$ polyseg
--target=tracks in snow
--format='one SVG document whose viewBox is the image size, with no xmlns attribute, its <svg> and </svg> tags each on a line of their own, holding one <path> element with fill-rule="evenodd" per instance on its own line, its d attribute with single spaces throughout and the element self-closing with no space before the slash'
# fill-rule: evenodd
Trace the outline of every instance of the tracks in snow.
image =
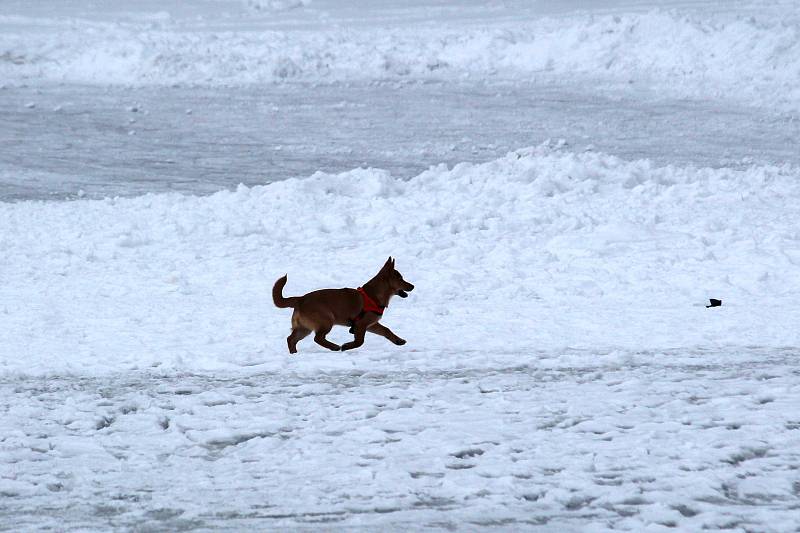
<svg viewBox="0 0 800 533">
<path fill-rule="evenodd" d="M 220 376 L 131 374 L 102 377 L 6 377 L 0 383 L 3 412 L 0 445 L 1 522 L 26 527 L 122 527 L 172 529 L 266 527 L 380 527 L 402 529 L 414 524 L 443 530 L 458 525 L 518 527 L 535 524 L 566 527 L 598 522 L 622 530 L 654 523 L 688 529 L 737 527 L 782 530 L 800 503 L 792 469 L 800 457 L 800 420 L 793 409 L 800 401 L 800 384 L 792 350 L 744 350 L 724 364 L 724 354 L 689 360 L 679 354 L 640 354 L 615 365 L 602 357 L 594 364 L 530 365 L 483 369 L 399 370 L 395 372 L 270 373 Z M 569 363 L 566 356 L 549 361 Z"/>
</svg>

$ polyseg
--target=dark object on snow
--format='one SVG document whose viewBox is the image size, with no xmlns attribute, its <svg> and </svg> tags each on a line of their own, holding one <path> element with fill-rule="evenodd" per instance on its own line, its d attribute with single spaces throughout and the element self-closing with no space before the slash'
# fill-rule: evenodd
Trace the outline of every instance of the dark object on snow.
<svg viewBox="0 0 800 533">
<path fill-rule="evenodd" d="M 722 301 L 718 299 L 713 299 L 712 297 L 710 300 L 709 298 L 710 304 L 711 305 L 707 305 L 706 308 L 721 306 L 722 305 Z"/>
</svg>

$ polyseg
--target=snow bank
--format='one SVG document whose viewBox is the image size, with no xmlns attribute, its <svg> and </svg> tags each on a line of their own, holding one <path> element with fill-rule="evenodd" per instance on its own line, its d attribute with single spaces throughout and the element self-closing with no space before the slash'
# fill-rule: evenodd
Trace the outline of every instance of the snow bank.
<svg viewBox="0 0 800 533">
<path fill-rule="evenodd" d="M 243 0 L 246 7 L 252 9 L 259 11 L 276 12 L 302 8 L 308 6 L 311 2 L 311 0 Z"/>
<path fill-rule="evenodd" d="M 512 22 L 494 19 L 478 25 L 443 21 L 394 27 L 356 27 L 328 25 L 306 30 L 205 31 L 185 28 L 168 17 L 143 23 L 113 23 L 0 16 L 0 75 L 6 84 L 48 81 L 111 84 L 241 84 L 289 81 L 337 81 L 462 78 L 514 79 L 590 77 L 616 84 L 653 85 L 671 94 L 702 97 L 735 96 L 759 103 L 797 108 L 800 95 L 800 19 L 771 14 L 762 18 L 657 12 L 611 15 L 577 15 Z"/>
<path fill-rule="evenodd" d="M 648 161 L 626 161 L 599 153 L 572 154 L 546 146 L 515 152 L 492 162 L 433 168 L 406 182 L 378 169 L 359 169 L 337 175 L 322 174 L 202 197 L 169 194 L 97 201 L 0 203 L 0 318 L 0 372 L 102 372 L 152 367 L 194 370 L 247 367 L 278 370 L 289 364 L 326 368 L 469 367 L 597 361 L 618 365 L 669 351 L 677 359 L 710 350 L 732 358 L 738 347 L 797 346 L 800 244 L 800 168 L 755 166 L 745 170 L 655 167 Z M 418 288 L 408 299 L 392 301 L 384 322 L 410 341 L 402 348 L 372 336 L 359 352 L 344 354 L 323 351 L 309 340 L 301 342 L 299 358 L 288 359 L 285 344 L 290 312 L 273 308 L 269 291 L 275 279 L 288 271 L 287 295 L 300 294 L 321 287 L 357 286 L 370 277 L 390 253 L 400 269 Z M 722 308 L 705 309 L 708 297 L 722 298 Z M 332 337 L 338 342 L 349 336 L 342 327 Z"/>
</svg>

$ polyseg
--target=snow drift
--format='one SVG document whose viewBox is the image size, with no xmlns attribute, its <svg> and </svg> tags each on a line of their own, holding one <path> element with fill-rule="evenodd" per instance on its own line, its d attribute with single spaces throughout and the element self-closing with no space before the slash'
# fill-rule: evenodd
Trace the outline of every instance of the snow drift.
<svg viewBox="0 0 800 533">
<path fill-rule="evenodd" d="M 409 26 L 360 28 L 328 26 L 311 30 L 255 30 L 213 31 L 187 30 L 168 17 L 143 23 L 113 23 L 1 16 L 0 23 L 7 30 L 0 34 L 0 74 L 6 84 L 45 81 L 111 84 L 242 84 L 299 80 L 316 82 L 327 81 L 415 80 L 478 77 L 485 79 L 532 79 L 588 76 L 614 84 L 655 85 L 671 94 L 702 97 L 737 96 L 763 104 L 797 107 L 800 97 L 800 23 L 795 16 L 733 17 L 653 11 L 649 13 L 609 15 L 579 15 L 514 22 L 498 20 L 480 24 L 435 23 Z"/>
<path fill-rule="evenodd" d="M 388 255 L 396 256 L 399 270 L 418 287 L 409 299 L 392 301 L 384 321 L 410 342 L 402 349 L 374 336 L 353 356 L 321 351 L 310 339 L 300 344 L 299 364 L 346 367 L 359 360 L 373 368 L 504 365 L 555 358 L 562 364 L 571 357 L 620 357 L 617 352 L 718 348 L 797 346 L 798 292 L 800 168 L 756 166 L 744 170 L 664 167 L 591 152 L 575 154 L 544 145 L 485 163 L 435 167 L 406 182 L 377 169 L 358 169 L 338 175 L 322 174 L 202 197 L 168 194 L 96 201 L 0 203 L 0 248 L 2 255 L 0 371 L 38 373 L 73 371 L 92 373 L 154 366 L 192 370 L 241 367 L 280 368 L 288 361 L 285 344 L 290 314 L 272 307 L 269 290 L 276 278 L 288 271 L 287 296 L 322 287 L 356 286 L 370 277 Z M 702 306 L 709 297 L 721 298 L 724 306 L 710 310 Z M 348 336 L 343 328 L 331 337 L 337 342 Z"/>
</svg>

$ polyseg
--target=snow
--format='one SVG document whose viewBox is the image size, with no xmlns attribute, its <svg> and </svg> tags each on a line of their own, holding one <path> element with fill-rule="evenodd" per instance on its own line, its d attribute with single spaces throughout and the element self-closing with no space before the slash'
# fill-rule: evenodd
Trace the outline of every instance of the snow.
<svg viewBox="0 0 800 533">
<path fill-rule="evenodd" d="M 250 2 L 250 7 L 264 5 L 266 13 L 237 15 L 220 9 L 174 19 L 167 11 L 143 21 L 134 16 L 120 21 L 13 15 L 0 16 L 0 75 L 8 85 L 45 81 L 137 85 L 217 85 L 258 84 L 299 80 L 317 82 L 345 81 L 458 79 L 463 78 L 528 80 L 569 78 L 577 83 L 656 86 L 663 91 L 682 97 L 735 97 L 751 103 L 800 110 L 800 19 L 791 3 L 732 13 L 707 8 L 699 11 L 653 10 L 645 12 L 594 13 L 579 12 L 534 16 L 535 8 L 503 9 L 481 25 L 469 17 L 450 19 L 437 18 L 392 25 L 381 19 L 375 26 L 364 26 L 301 2 Z M 272 5 L 298 8 L 289 10 L 295 18 L 277 21 Z M 214 23 L 221 17 L 240 21 L 238 25 Z"/>
<path fill-rule="evenodd" d="M 288 271 L 286 294 L 300 294 L 324 286 L 357 286 L 367 280 L 390 254 L 398 258 L 399 270 L 420 288 L 411 299 L 393 302 L 386 320 L 421 351 L 391 350 L 377 337 L 367 347 L 389 358 L 390 368 L 400 352 L 407 364 L 447 369 L 455 362 L 429 355 L 443 351 L 459 354 L 459 364 L 513 364 L 524 351 L 573 349 L 598 351 L 739 346 L 780 347 L 798 344 L 797 315 L 791 302 L 799 296 L 800 234 L 797 229 L 800 169 L 792 166 L 755 166 L 742 170 L 653 166 L 648 160 L 628 161 L 597 152 L 572 153 L 553 144 L 513 152 L 490 163 L 434 167 L 407 181 L 376 169 L 358 169 L 332 176 L 324 173 L 200 197 L 165 194 L 108 200 L 0 204 L 5 271 L 2 293 L 8 327 L 1 332 L 3 343 L 19 355 L 2 361 L 4 372 L 31 374 L 114 371 L 152 366 L 186 371 L 284 365 L 286 358 L 275 353 L 288 327 L 288 313 L 273 308 L 269 295 L 274 280 Z M 722 308 L 705 309 L 709 296 L 723 299 Z M 333 365 L 352 364 L 349 358 L 335 357 Z M 308 340 L 300 352 L 320 350 Z"/>
<path fill-rule="evenodd" d="M 796 408 L 800 396 L 791 353 L 730 353 L 719 366 L 697 359 L 694 366 L 670 361 L 672 354 L 651 354 L 634 364 L 619 366 L 602 359 L 541 370 L 534 361 L 514 367 L 413 373 L 399 366 L 387 371 L 347 370 L 306 374 L 296 368 L 241 377 L 143 374 L 120 379 L 56 377 L 2 382 L 4 390 L 14 389 L 14 418 L 4 415 L 2 452 L 9 462 L 0 489 L 6 496 L 2 513 L 16 517 L 20 529 L 29 526 L 159 529 L 306 529 L 476 529 L 493 525 L 514 531 L 543 525 L 549 530 L 630 530 L 675 526 L 680 530 L 714 529 L 792 531 L 796 524 L 796 465 L 798 445 Z M 759 404 L 753 393 L 766 387 L 781 392 L 773 402 Z"/>
<path fill-rule="evenodd" d="M 2 372 L 6 403 L 4 495 L 16 499 L 6 512 L 29 524 L 48 525 L 33 510 L 56 494 L 69 523 L 178 527 L 247 527 L 265 520 L 278 528 L 317 522 L 368 527 L 458 523 L 474 525 L 642 528 L 646 523 L 695 529 L 738 526 L 790 531 L 796 517 L 792 469 L 800 445 L 794 413 L 800 394 L 793 359 L 798 342 L 796 300 L 800 288 L 797 202 L 800 170 L 791 166 L 755 166 L 742 170 L 657 166 L 594 152 L 571 153 L 554 144 L 513 152 L 490 163 L 435 167 L 406 182 L 374 168 L 289 180 L 202 197 L 163 194 L 124 199 L 2 203 L 3 287 Z M 295 358 L 284 354 L 289 312 L 272 308 L 269 293 L 273 280 L 288 270 L 287 294 L 364 282 L 390 253 L 417 288 L 408 299 L 392 302 L 383 322 L 410 341 L 403 349 L 374 336 L 352 356 L 325 351 L 307 339 Z M 99 503 L 71 504 L 91 501 L 94 483 L 107 488 Z M 705 309 L 707 297 L 722 297 L 722 308 Z M 343 328 L 333 334 L 335 342 L 348 336 Z M 151 477 L 155 457 L 160 475 Z"/>
<path fill-rule="evenodd" d="M 797 361 L 800 278 L 800 157 L 798 153 L 798 17 L 793 2 L 750 2 L 732 7 L 711 1 L 492 2 L 281 0 L 179 0 L 26 2 L 7 0 L 0 21 L 0 199 L 0 230 L 0 525 L 15 530 L 297 530 L 796 531 L 800 498 L 800 385 Z M 329 352 L 306 338 L 291 357 L 286 348 L 290 311 L 272 307 L 272 282 L 288 272 L 287 296 L 322 288 L 362 285 L 391 254 L 415 289 L 407 299 L 393 299 L 382 321 L 409 342 L 400 348 L 373 334 L 355 352 Z M 351 337 L 340 327 L 330 334 L 335 343 Z"/>
</svg>

